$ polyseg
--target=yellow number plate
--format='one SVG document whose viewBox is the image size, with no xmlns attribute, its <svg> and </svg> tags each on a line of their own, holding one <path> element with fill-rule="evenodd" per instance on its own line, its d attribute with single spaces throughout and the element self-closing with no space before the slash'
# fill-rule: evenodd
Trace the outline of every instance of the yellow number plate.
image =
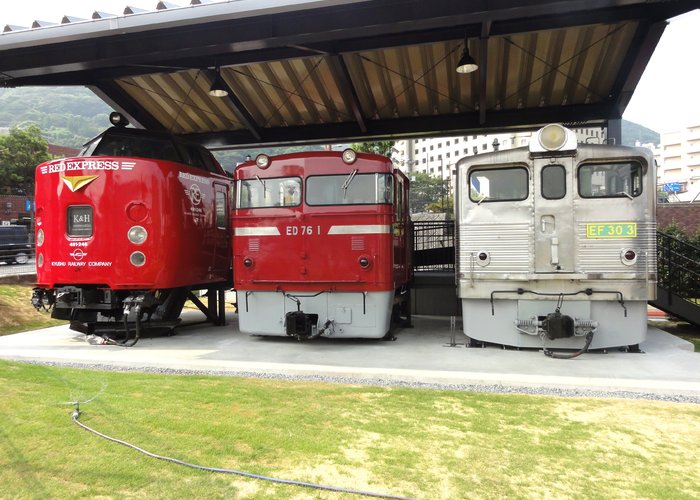
<svg viewBox="0 0 700 500">
<path fill-rule="evenodd" d="M 586 238 L 637 238 L 637 223 L 590 223 L 586 225 Z"/>
</svg>

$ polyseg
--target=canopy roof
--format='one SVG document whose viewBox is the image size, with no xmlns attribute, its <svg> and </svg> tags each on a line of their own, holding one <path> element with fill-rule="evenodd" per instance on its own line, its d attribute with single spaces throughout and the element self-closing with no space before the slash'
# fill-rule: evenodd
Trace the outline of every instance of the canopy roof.
<svg viewBox="0 0 700 500">
<path fill-rule="evenodd" d="M 620 118 L 669 19 L 695 8 L 696 0 L 501 0 L 487 1 L 421 0 L 238 0 L 215 3 L 196 0 L 184 8 L 161 2 L 153 12 L 140 12 L 128 7 L 119 16 L 97 12 L 87 21 L 67 16 L 56 26 L 36 21 L 33 28 L 6 27 L 0 38 L 0 84 L 6 86 L 86 86 L 139 127 L 182 134 L 211 148 L 298 143 L 323 143 L 396 137 L 480 133 L 510 129 L 531 129 L 552 121 L 575 125 L 604 125 L 608 120 Z M 480 70 L 461 75 L 454 70 L 466 44 Z M 208 92 L 218 68 L 229 93 L 226 97 L 211 97 Z"/>
</svg>

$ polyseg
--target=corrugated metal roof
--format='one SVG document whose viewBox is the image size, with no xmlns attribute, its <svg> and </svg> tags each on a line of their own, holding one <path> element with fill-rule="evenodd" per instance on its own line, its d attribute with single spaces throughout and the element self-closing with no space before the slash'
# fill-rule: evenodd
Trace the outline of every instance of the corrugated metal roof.
<svg viewBox="0 0 700 500">
<path fill-rule="evenodd" d="M 156 11 L 105 18 L 98 12 L 88 22 L 65 17 L 61 25 L 0 34 L 0 79 L 4 85 L 86 85 L 141 126 L 184 134 L 211 147 L 387 137 L 526 128 L 553 121 L 599 124 L 620 117 L 664 28 L 666 19 L 694 8 L 692 1 L 572 0 L 567 2 L 502 0 L 498 2 L 410 1 L 274 0 L 264 3 L 239 0 L 182 7 L 159 2 Z M 454 70 L 466 42 L 480 69 L 466 76 Z M 217 66 L 230 94 L 222 99 L 208 94 Z"/>
</svg>

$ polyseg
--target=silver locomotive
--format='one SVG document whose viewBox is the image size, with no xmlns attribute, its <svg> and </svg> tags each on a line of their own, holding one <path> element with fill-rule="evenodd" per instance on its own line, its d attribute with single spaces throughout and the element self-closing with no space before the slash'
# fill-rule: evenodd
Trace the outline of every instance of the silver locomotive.
<svg viewBox="0 0 700 500">
<path fill-rule="evenodd" d="M 645 339 L 647 328 L 647 301 L 655 299 L 656 290 L 656 178 L 654 157 L 648 149 L 609 145 L 577 144 L 575 133 L 558 124 L 550 124 L 534 134 L 529 146 L 464 158 L 458 162 L 457 195 L 457 284 L 463 310 L 464 333 L 472 344 L 486 342 L 509 346 L 544 349 L 545 354 L 553 355 L 552 349 L 575 351 L 558 357 L 573 357 L 590 348 L 637 347 Z"/>
</svg>

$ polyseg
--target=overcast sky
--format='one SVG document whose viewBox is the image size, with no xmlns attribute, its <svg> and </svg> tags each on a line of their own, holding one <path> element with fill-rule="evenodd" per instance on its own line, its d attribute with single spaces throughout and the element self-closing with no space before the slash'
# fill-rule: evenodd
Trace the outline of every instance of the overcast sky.
<svg viewBox="0 0 700 500">
<path fill-rule="evenodd" d="M 675 131 L 688 126 L 700 125 L 700 65 L 698 53 L 700 49 L 700 10 L 696 10 L 671 20 L 644 73 L 624 114 L 625 119 L 638 123 L 659 132 Z M 89 19 L 95 10 L 121 15 L 126 5 L 154 11 L 158 0 L 3 0 L 0 4 L 0 28 L 7 24 L 30 26 L 34 19 L 58 23 L 64 14 Z M 173 3 L 184 6 L 189 5 L 189 0 L 169 0 Z"/>
</svg>

